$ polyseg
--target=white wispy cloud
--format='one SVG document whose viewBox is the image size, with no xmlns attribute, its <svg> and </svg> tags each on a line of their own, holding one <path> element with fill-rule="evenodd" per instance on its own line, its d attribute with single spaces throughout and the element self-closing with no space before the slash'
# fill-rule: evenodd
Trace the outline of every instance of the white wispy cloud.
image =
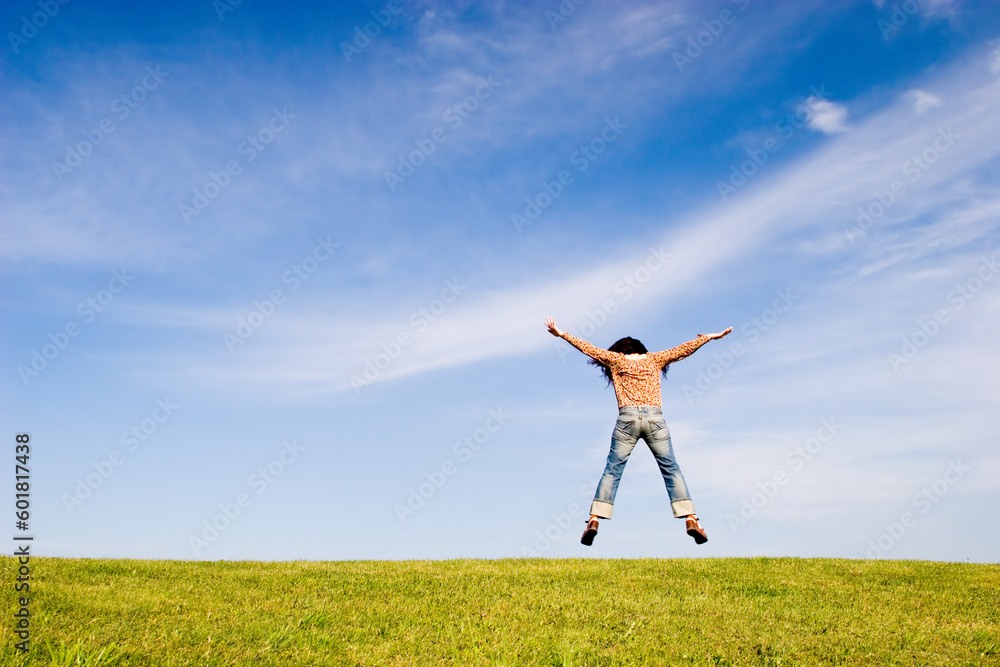
<svg viewBox="0 0 1000 667">
<path fill-rule="evenodd" d="M 626 302 L 615 294 L 614 283 L 643 265 L 649 250 L 641 246 L 603 265 L 540 284 L 525 284 L 486 293 L 470 289 L 379 377 L 379 382 L 478 362 L 487 359 L 538 352 L 550 343 L 540 324 L 545 316 L 554 314 L 563 325 L 583 321 L 586 312 L 606 298 L 618 298 L 622 321 L 638 321 L 652 304 L 661 309 L 689 293 L 691 285 L 764 246 L 818 225 L 816 256 L 847 252 L 856 253 L 856 275 L 868 276 L 941 249 L 943 244 L 984 239 L 995 227 L 996 200 L 990 181 L 976 174 L 1000 152 L 994 117 L 1000 106 L 1000 82 L 977 79 L 967 63 L 954 69 L 950 83 L 939 82 L 955 102 L 946 117 L 913 116 L 908 98 L 858 122 L 852 132 L 838 136 L 798 162 L 772 174 L 730 206 L 709 207 L 683 227 L 654 242 L 670 253 L 669 280 L 651 280 Z M 385 304 L 374 310 L 358 303 L 358 316 L 348 323 L 336 315 L 278 316 L 237 354 L 253 363 L 217 365 L 203 359 L 186 371 L 243 389 L 286 384 L 289 391 L 323 392 L 350 390 L 350 375 L 360 373 L 366 360 L 379 352 L 378 343 L 390 341 L 406 328 L 409 314 L 423 304 L 415 302 L 387 314 Z M 843 230 L 856 219 L 858 206 L 867 206 L 897 179 L 907 187 L 862 239 L 848 242 Z M 215 326 L 226 318 L 215 314 L 205 318 Z M 241 311 L 233 308 L 226 316 L 233 323 Z M 912 158 L 923 155 L 923 167 L 915 167 Z M 913 226 L 913 221 L 929 219 L 932 223 Z"/>
<path fill-rule="evenodd" d="M 825 134 L 835 134 L 847 131 L 847 119 L 848 113 L 845 107 L 836 103 L 810 95 L 804 105 L 808 115 L 807 120 L 809 127 Z"/>
</svg>

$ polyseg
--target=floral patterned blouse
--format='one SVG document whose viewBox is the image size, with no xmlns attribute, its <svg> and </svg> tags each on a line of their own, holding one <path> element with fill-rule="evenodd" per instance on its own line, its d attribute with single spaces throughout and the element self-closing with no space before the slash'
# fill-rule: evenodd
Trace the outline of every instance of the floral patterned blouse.
<svg viewBox="0 0 1000 667">
<path fill-rule="evenodd" d="M 700 335 L 693 340 L 668 350 L 649 353 L 637 356 L 608 351 L 595 346 L 564 331 L 562 338 L 590 357 L 608 366 L 612 373 L 612 380 L 620 407 L 645 405 L 652 406 L 661 406 L 661 393 L 660 376 L 662 368 L 671 363 L 687 357 L 711 339 L 705 335 Z"/>
</svg>

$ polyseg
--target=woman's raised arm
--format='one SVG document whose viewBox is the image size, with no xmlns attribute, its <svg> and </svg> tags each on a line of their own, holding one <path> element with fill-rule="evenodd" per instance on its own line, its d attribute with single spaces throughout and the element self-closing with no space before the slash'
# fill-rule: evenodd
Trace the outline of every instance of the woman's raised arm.
<svg viewBox="0 0 1000 667">
<path fill-rule="evenodd" d="M 565 340 L 582 352 L 588 356 L 603 363 L 609 363 L 612 356 L 616 354 L 595 346 L 588 342 L 561 330 L 557 327 L 553 318 L 550 317 L 546 319 L 545 324 L 551 334 Z"/>
<path fill-rule="evenodd" d="M 719 339 L 727 335 L 733 331 L 732 326 L 723 331 L 718 333 L 712 334 L 708 334 L 707 336 L 710 340 L 715 339 Z"/>
<path fill-rule="evenodd" d="M 551 334 L 557 337 L 562 338 L 564 333 L 557 327 L 555 322 L 552 317 L 548 317 L 545 322 L 545 324 Z"/>
<path fill-rule="evenodd" d="M 712 340 L 721 338 L 727 335 L 732 331 L 732 326 L 724 331 L 717 333 L 705 335 L 701 334 L 696 338 L 688 342 L 674 348 L 660 352 L 652 353 L 653 358 L 662 366 L 682 359 L 692 354 L 703 345 Z"/>
</svg>

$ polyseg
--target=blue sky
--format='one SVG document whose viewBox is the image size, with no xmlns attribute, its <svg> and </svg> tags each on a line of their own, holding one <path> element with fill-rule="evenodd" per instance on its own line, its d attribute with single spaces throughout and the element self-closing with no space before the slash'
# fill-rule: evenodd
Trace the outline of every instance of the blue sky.
<svg viewBox="0 0 1000 667">
<path fill-rule="evenodd" d="M 31 434 L 31 527 L 37 553 L 54 556 L 234 559 L 790 556 L 995 561 L 999 546 L 990 515 L 1000 504 L 1000 462 L 995 437 L 1000 201 L 1000 14 L 989 2 L 785 2 L 293 3 L 202 1 L 158 7 L 125 3 L 6 3 L 3 8 L 0 257 L 4 275 L 2 416 L 11 458 L 16 432 Z M 616 410 L 613 392 L 581 354 L 545 333 L 548 317 L 603 348 L 628 334 L 659 350 L 732 325 L 735 332 L 671 367 L 662 397 L 674 447 L 710 541 L 697 548 L 674 518 L 652 457 L 641 444 L 626 468 L 614 512 L 590 550 L 578 544 L 587 507 L 606 456 Z M 1 495 L 13 504 L 13 474 L 0 478 Z"/>
</svg>

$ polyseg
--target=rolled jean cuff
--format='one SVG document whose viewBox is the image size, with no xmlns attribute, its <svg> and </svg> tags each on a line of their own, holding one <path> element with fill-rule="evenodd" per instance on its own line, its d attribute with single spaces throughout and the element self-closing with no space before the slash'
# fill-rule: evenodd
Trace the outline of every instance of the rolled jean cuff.
<svg viewBox="0 0 1000 667">
<path fill-rule="evenodd" d="M 606 519 L 610 519 L 612 516 L 613 504 L 608 502 L 594 499 L 592 503 L 590 511 L 591 515 Z"/>
<path fill-rule="evenodd" d="M 695 514 L 693 503 L 692 499 L 685 499 L 683 500 L 678 500 L 671 503 L 675 519 L 689 515 Z"/>
</svg>

